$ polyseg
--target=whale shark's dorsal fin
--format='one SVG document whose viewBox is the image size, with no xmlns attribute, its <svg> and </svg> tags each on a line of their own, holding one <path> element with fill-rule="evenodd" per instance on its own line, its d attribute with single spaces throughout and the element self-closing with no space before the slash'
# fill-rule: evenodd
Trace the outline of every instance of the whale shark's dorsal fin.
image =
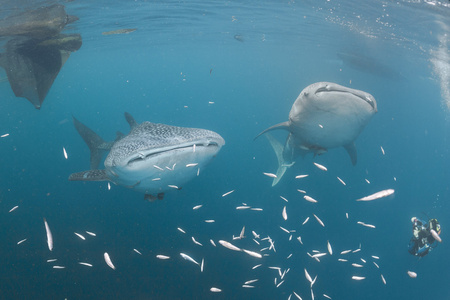
<svg viewBox="0 0 450 300">
<path fill-rule="evenodd" d="M 273 130 L 280 129 L 284 129 L 289 130 L 290 121 L 286 121 L 281 123 L 280 123 L 270 127 L 266 129 L 256 136 L 254 139 L 255 140 L 260 136 L 265 133 Z"/>
<path fill-rule="evenodd" d="M 71 174 L 69 177 L 69 181 L 106 181 L 110 180 L 108 178 L 105 170 L 88 170 L 90 171 L 85 171 Z"/>
<path fill-rule="evenodd" d="M 126 120 L 130 126 L 131 130 L 132 129 L 138 125 L 138 124 L 130 113 L 126 112 L 124 113 L 125 117 Z"/>
<path fill-rule="evenodd" d="M 276 174 L 276 176 L 273 181 L 272 186 L 275 186 L 281 179 L 288 167 L 292 165 L 293 164 L 287 164 L 284 160 L 283 156 L 283 152 L 284 148 L 282 144 L 275 139 L 272 135 L 268 134 L 266 134 L 266 136 L 270 143 L 277 157 L 278 163 L 278 168 Z"/>
<path fill-rule="evenodd" d="M 94 170 L 98 168 L 103 155 L 105 151 L 109 150 L 112 146 L 113 143 L 106 143 L 102 138 L 89 128 L 74 117 L 73 118 L 74 126 L 89 148 L 90 150 L 90 168 Z"/>
</svg>

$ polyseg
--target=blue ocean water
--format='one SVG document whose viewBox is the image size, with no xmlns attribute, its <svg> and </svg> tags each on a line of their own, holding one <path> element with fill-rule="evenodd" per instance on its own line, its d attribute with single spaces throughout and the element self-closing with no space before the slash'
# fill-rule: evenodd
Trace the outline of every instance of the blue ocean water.
<svg viewBox="0 0 450 300">
<path fill-rule="evenodd" d="M 304 299 L 312 299 L 310 284 L 305 278 L 304 269 L 317 279 L 312 289 L 316 299 L 325 299 L 323 293 L 334 299 L 450 299 L 448 250 L 450 138 L 450 9 L 448 1 L 328 1 L 94 1 L 63 1 L 67 12 L 80 18 L 66 27 L 65 33 L 80 33 L 84 41 L 80 50 L 72 54 L 59 73 L 40 110 L 35 110 L 27 100 L 15 97 L 7 80 L 0 81 L 0 135 L 10 134 L 0 140 L 0 222 L 1 228 L 0 299 L 289 299 L 295 299 L 294 291 Z M 214 130 L 224 137 L 226 144 L 211 164 L 181 190 L 167 192 L 164 200 L 150 203 L 135 191 L 114 185 L 108 190 L 106 182 L 68 182 L 69 174 L 89 169 L 89 150 L 72 125 L 73 115 L 107 140 L 114 140 L 117 131 L 129 132 L 123 114 L 126 110 L 137 120 Z M 302 89 L 317 81 L 329 81 L 371 93 L 377 101 L 378 112 L 357 139 L 358 165 L 352 166 L 344 149 L 331 149 L 322 156 L 299 158 L 275 188 L 263 172 L 276 173 L 277 160 L 266 138 L 252 139 L 269 126 L 286 121 L 292 104 Z M 443 243 L 421 260 L 408 254 L 407 245 L 412 234 L 410 218 L 416 216 L 427 220 L 427 215 L 440 220 Z M 274 240 L 276 249 L 260 259 L 211 244 L 209 239 L 231 241 L 237 246 L 254 251 L 270 246 L 267 241 L 253 242 L 251 231 Z M 1 17 L 56 2 L 14 1 L 2 4 Z M 386 189 L 395 189 L 394 196 L 370 202 L 355 202 L 359 198 Z M 47 220 L 55 239 L 53 252 L 47 246 L 43 217 Z M 326 252 L 328 240 L 334 252 L 316 261 L 306 254 L 316 250 Z M 203 273 L 197 265 L 181 258 L 180 251 L 205 262 Z M 127 28 L 138 28 L 130 34 L 102 35 L 102 32 Z M 117 269 L 111 270 L 104 262 L 103 253 L 108 252 Z M 281 286 L 279 273 L 268 266 L 289 269 Z M 304 190 L 320 202 L 311 204 L 296 189 Z M 244 203 L 264 211 L 235 210 Z M 231 240 L 246 226 L 246 239 Z M 252 288 L 243 288 L 244 281 L 259 279 Z M 283 143 L 287 134 L 281 131 L 273 135 Z M 313 161 L 328 167 L 327 173 L 314 167 Z M 376 225 L 375 229 L 360 226 L 357 221 Z M 407 276 L 408 269 L 418 273 L 416 280 Z M 287 207 L 288 221 L 282 219 L 282 207 Z M 291 239 L 279 226 L 294 231 Z M 170 256 L 169 260 L 157 260 L 158 253 Z M 222 289 L 222 293 L 210 293 L 211 286 Z M 361 251 L 340 256 L 344 249 Z M 313 214 L 325 222 L 325 228 L 317 223 Z M 298 174 L 310 174 L 306 179 L 294 179 Z M 363 281 L 351 280 L 354 275 L 366 277 Z M 80 240 L 73 232 L 84 234 L 87 240 Z M 364 268 L 351 267 L 351 263 L 364 264 Z M 66 269 L 53 269 L 52 265 L 63 265 Z M 344 187 L 337 179 L 337 175 L 347 183 Z M 63 157 L 63 147 L 67 150 L 68 160 Z M 96 237 L 89 236 L 85 231 L 96 232 Z M 204 245 L 196 246 L 191 236 Z M 92 268 L 77 263 L 90 262 Z M 0 79 L 7 78 L 2 69 Z M 200 210 L 191 208 L 202 203 Z"/>
</svg>

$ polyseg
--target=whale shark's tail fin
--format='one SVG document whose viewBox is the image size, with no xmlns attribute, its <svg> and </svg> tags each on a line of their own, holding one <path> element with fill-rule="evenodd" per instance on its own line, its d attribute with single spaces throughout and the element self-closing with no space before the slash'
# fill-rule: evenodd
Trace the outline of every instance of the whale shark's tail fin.
<svg viewBox="0 0 450 300">
<path fill-rule="evenodd" d="M 89 148 L 90 150 L 90 167 L 92 170 L 97 169 L 104 153 L 111 148 L 112 145 L 105 142 L 102 138 L 89 128 L 74 117 L 73 118 L 74 126 Z"/>
<path fill-rule="evenodd" d="M 266 136 L 270 143 L 277 157 L 278 163 L 278 168 L 276 173 L 276 177 L 273 181 L 272 186 L 275 186 L 281 179 L 287 169 L 290 165 L 286 164 L 283 157 L 283 145 L 278 141 L 270 134 L 266 134 L 265 136 Z"/>
</svg>

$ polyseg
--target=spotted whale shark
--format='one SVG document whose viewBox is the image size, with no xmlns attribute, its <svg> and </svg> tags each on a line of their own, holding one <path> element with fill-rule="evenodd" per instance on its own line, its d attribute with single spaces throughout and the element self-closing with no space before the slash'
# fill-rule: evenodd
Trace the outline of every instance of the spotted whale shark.
<svg viewBox="0 0 450 300">
<path fill-rule="evenodd" d="M 284 129 L 290 132 L 283 147 L 270 133 L 266 135 L 277 156 L 279 166 L 275 177 L 271 186 L 276 185 L 285 173 L 286 169 L 294 164 L 297 157 L 310 153 L 317 155 L 324 154 L 329 148 L 344 147 L 348 153 L 354 166 L 357 161 L 357 154 L 354 142 L 373 116 L 377 111 L 377 103 L 372 95 L 363 91 L 353 89 L 329 82 L 319 82 L 306 86 L 295 101 L 289 114 L 289 120 L 273 126 L 260 133 L 255 139 L 261 135 L 276 129 Z"/>
<path fill-rule="evenodd" d="M 164 192 L 171 188 L 179 189 L 187 182 L 199 174 L 200 170 L 204 168 L 219 151 L 225 143 L 224 139 L 218 134 L 212 131 L 203 129 L 180 127 L 148 122 L 138 124 L 129 113 L 125 113 L 125 117 L 131 128 L 127 135 L 119 134 L 114 142 L 106 142 L 94 132 L 75 118 L 74 123 L 76 129 L 88 146 L 91 153 L 91 170 L 70 174 L 69 181 L 109 181 L 145 194 L 145 199 L 151 200 L 164 198 Z M 104 162 L 104 169 L 98 169 L 103 154 L 109 151 Z"/>
</svg>

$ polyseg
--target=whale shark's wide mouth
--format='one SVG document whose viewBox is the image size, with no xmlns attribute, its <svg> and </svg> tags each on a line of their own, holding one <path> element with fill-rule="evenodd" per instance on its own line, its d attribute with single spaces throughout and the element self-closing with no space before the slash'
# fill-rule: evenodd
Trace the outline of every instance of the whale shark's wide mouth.
<svg viewBox="0 0 450 300">
<path fill-rule="evenodd" d="M 184 150 L 193 151 L 191 152 L 199 151 L 199 152 L 207 148 L 219 148 L 223 145 L 216 142 L 210 141 L 207 143 L 201 142 L 195 143 L 191 143 L 187 145 L 181 145 L 170 147 L 156 149 L 152 149 L 149 151 L 140 151 L 136 154 L 131 156 L 126 163 L 126 165 L 130 165 L 153 158 L 151 157 L 157 157 L 158 155 L 165 154 L 169 152 Z"/>
<path fill-rule="evenodd" d="M 377 111 L 377 108 L 375 100 L 372 95 L 369 94 L 365 92 L 336 85 L 337 86 L 327 85 L 317 89 L 315 92 L 316 96 L 319 93 L 335 92 L 336 93 L 348 93 L 353 95 L 359 98 L 367 103 L 371 106 L 373 110 Z"/>
</svg>

